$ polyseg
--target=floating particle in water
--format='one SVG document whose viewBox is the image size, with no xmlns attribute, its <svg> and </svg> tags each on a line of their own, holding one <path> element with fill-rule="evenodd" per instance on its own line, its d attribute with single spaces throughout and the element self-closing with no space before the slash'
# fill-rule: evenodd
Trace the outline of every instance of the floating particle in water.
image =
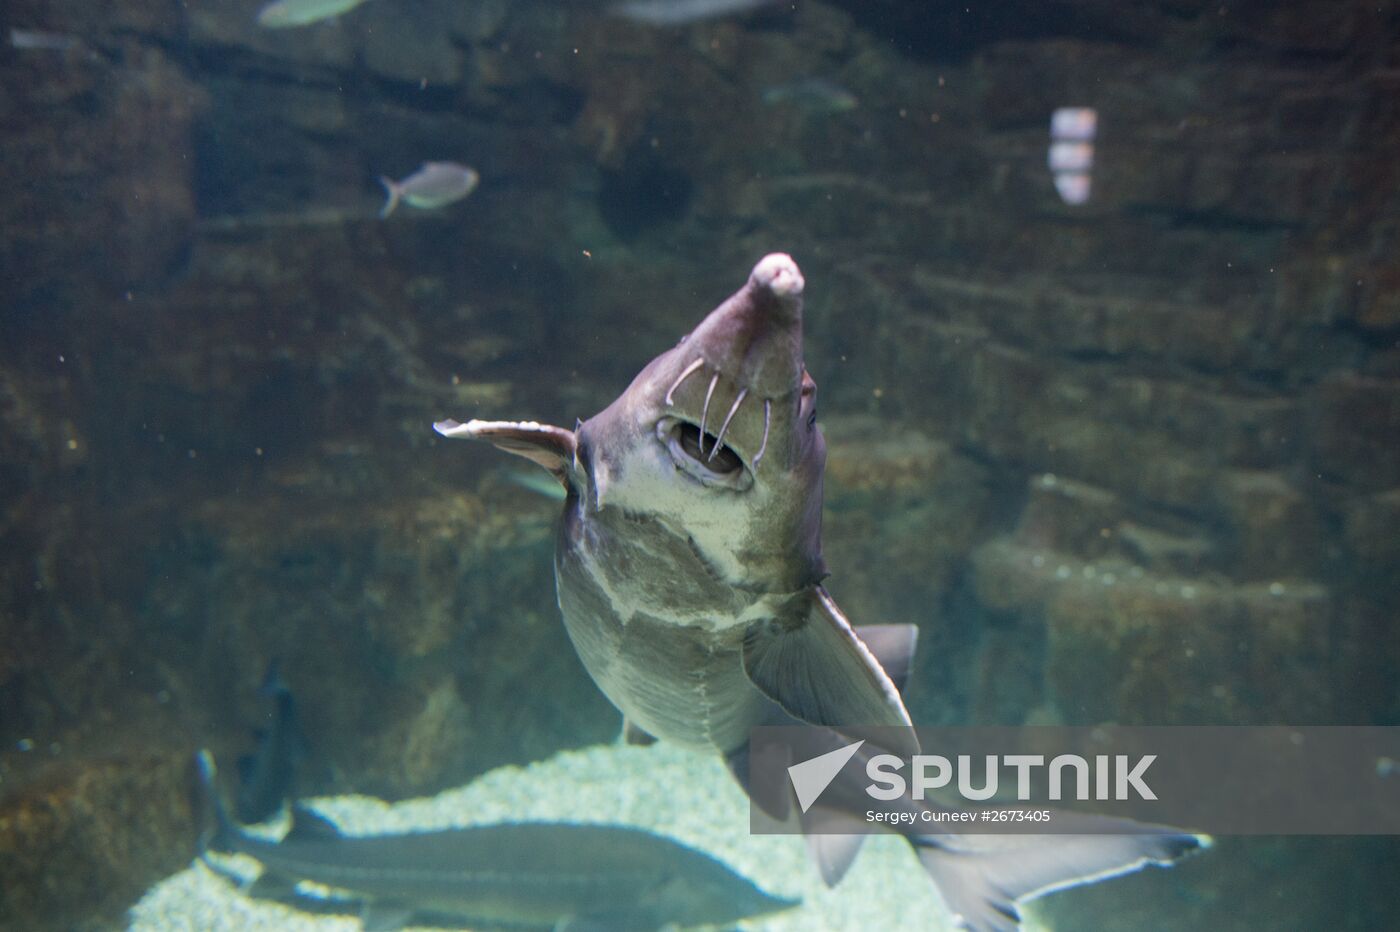
<svg viewBox="0 0 1400 932">
<path fill-rule="evenodd" d="M 1375 767 L 1377 775 L 1383 778 L 1393 776 L 1400 771 L 1400 765 L 1393 759 L 1386 756 L 1377 758 Z"/>
<path fill-rule="evenodd" d="M 1083 567 L 1082 574 L 1085 579 L 1093 579 L 1097 574 L 1097 569 L 1092 565 L 1087 565 Z"/>
<path fill-rule="evenodd" d="M 1180 592 L 1181 596 L 1186 599 L 1193 599 L 1196 597 L 1197 591 L 1195 587 L 1190 585 L 1182 585 Z"/>
<path fill-rule="evenodd" d="M 1072 574 L 1070 567 L 1066 565 L 1060 565 L 1057 569 L 1055 574 L 1057 579 L 1065 580 L 1070 578 Z"/>
<path fill-rule="evenodd" d="M 1271 596 L 1278 597 L 1285 595 L 1285 588 L 1283 584 L 1279 582 L 1273 582 L 1268 586 L 1268 591 Z"/>
<path fill-rule="evenodd" d="M 1045 562 L 1044 556 L 1040 554 L 1035 554 L 1031 560 L 1032 565 L 1038 568 L 1043 566 Z"/>
<path fill-rule="evenodd" d="M 1105 573 L 1101 578 L 1101 584 L 1107 587 L 1116 584 L 1116 575 L 1110 572 L 1111 573 Z"/>
<path fill-rule="evenodd" d="M 35 745 L 33 740 L 29 738 L 22 738 L 16 742 L 16 747 L 18 751 L 25 752 L 32 751 Z"/>
</svg>

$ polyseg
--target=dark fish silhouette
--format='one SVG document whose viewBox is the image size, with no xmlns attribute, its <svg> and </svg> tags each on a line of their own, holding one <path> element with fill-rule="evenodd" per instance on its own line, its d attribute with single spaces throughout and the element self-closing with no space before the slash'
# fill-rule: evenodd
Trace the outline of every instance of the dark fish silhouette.
<svg viewBox="0 0 1400 932">
<path fill-rule="evenodd" d="M 272 707 L 266 727 L 257 730 L 258 745 L 255 752 L 238 759 L 239 785 L 236 797 L 237 818 L 244 823 L 262 822 L 276 814 L 284 801 L 294 795 L 296 770 L 306 751 L 306 742 L 297 722 L 294 697 L 280 676 L 278 663 L 274 660 L 269 666 L 260 694 L 272 701 Z"/>
<path fill-rule="evenodd" d="M 359 901 L 362 923 L 367 930 L 394 930 L 412 921 L 445 921 L 546 929 L 642 930 L 725 923 L 798 905 L 795 901 L 772 897 L 716 859 L 667 838 L 643 830 L 620 826 L 538 822 L 507 823 L 429 832 L 346 836 L 320 814 L 294 806 L 291 831 L 278 843 L 252 837 L 229 821 L 212 786 L 212 762 L 205 753 L 197 758 L 201 787 L 216 824 L 204 847 L 208 850 L 243 853 L 262 862 L 263 872 L 250 888 L 251 895 L 294 902 L 308 898 L 294 890 L 298 881 L 309 880 L 347 891 Z"/>
<path fill-rule="evenodd" d="M 611 10 L 614 15 L 637 22 L 653 26 L 681 26 L 716 18 L 745 14 L 774 4 L 778 0 L 631 0 L 614 5 Z"/>
</svg>

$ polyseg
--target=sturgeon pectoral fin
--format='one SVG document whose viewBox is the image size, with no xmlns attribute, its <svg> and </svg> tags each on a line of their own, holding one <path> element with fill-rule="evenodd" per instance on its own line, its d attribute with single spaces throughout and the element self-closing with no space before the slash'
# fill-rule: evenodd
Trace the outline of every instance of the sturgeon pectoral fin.
<svg viewBox="0 0 1400 932">
<path fill-rule="evenodd" d="M 909 717 L 896 688 L 868 647 L 862 642 L 827 592 L 820 585 L 811 589 L 806 621 L 788 629 L 778 625 L 755 625 L 745 634 L 743 663 L 747 676 L 760 691 L 791 715 L 804 722 L 840 730 L 873 726 L 898 729 L 897 736 L 882 742 L 893 753 L 908 755 L 918 752 L 918 746 Z"/>
<path fill-rule="evenodd" d="M 752 802 L 773 820 L 795 829 L 797 808 L 790 783 L 786 781 L 760 780 L 755 784 L 749 777 L 756 772 L 776 773 L 785 772 L 792 762 L 789 748 L 781 743 L 763 746 L 764 756 L 756 761 L 752 758 L 750 744 L 746 742 L 726 756 L 726 762 L 731 772 Z M 800 724 L 783 715 L 785 725 Z"/>
<path fill-rule="evenodd" d="M 433 426 L 438 433 L 446 437 L 487 440 L 502 450 L 527 458 L 548 470 L 567 485 L 566 478 L 576 452 L 576 439 L 574 433 L 559 427 L 530 421 L 484 421 L 475 419 L 464 424 L 451 420 L 438 421 Z"/>
<path fill-rule="evenodd" d="M 854 627 L 855 633 L 873 654 L 896 688 L 902 694 L 906 687 L 916 651 L 919 632 L 917 626 L 910 624 L 885 624 Z"/>
<path fill-rule="evenodd" d="M 810 856 L 816 864 L 825 884 L 829 887 L 835 886 L 844 878 L 860 849 L 869 829 L 869 824 L 853 815 L 839 813 L 831 810 L 818 811 L 819 807 L 815 807 L 809 815 L 817 813 L 821 833 L 808 833 L 804 815 L 804 834 Z"/>
</svg>

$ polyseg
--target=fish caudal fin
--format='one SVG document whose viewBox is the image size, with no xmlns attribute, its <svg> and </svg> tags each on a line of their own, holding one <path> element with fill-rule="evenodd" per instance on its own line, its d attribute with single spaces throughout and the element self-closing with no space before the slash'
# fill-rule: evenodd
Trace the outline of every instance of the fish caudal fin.
<svg viewBox="0 0 1400 932">
<path fill-rule="evenodd" d="M 381 219 L 389 217 L 397 207 L 402 197 L 402 190 L 396 182 L 385 176 L 380 176 L 379 180 L 386 191 L 386 201 L 379 214 Z"/>
<path fill-rule="evenodd" d="M 911 839 L 920 860 L 949 909 L 969 932 L 1012 932 L 1020 928 L 1019 901 L 1135 871 L 1149 864 L 1168 866 L 1180 858 L 1210 845 L 1210 838 L 1163 827 L 1112 820 L 1122 832 L 1124 826 L 1136 826 L 1136 834 L 923 836 Z M 1071 818 L 1070 814 L 1060 813 L 1056 818 Z"/>
</svg>

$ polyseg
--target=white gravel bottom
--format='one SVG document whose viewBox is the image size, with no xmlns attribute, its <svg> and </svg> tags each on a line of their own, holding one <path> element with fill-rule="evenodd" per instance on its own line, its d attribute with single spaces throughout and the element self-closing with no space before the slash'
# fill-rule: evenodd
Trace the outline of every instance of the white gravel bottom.
<svg viewBox="0 0 1400 932">
<path fill-rule="evenodd" d="M 309 801 L 350 835 L 437 829 L 507 821 L 605 822 L 645 828 L 673 838 L 720 859 L 772 895 L 803 900 L 800 907 L 747 921 L 740 928 L 789 932 L 823 930 L 954 929 L 946 911 L 906 841 L 890 835 L 869 837 L 848 876 L 835 889 L 826 889 L 799 836 L 752 836 L 748 829 L 748 801 L 719 758 L 659 744 L 651 747 L 601 746 L 563 753 L 524 768 L 506 767 L 487 773 L 469 785 L 434 796 L 391 804 L 364 796 L 327 797 Z M 309 914 L 274 902 L 254 900 L 198 861 L 150 889 L 130 913 L 132 932 L 273 929 L 289 932 L 357 932 L 361 925 L 354 916 Z M 256 861 L 241 856 L 220 861 L 245 876 L 256 875 Z"/>
</svg>

